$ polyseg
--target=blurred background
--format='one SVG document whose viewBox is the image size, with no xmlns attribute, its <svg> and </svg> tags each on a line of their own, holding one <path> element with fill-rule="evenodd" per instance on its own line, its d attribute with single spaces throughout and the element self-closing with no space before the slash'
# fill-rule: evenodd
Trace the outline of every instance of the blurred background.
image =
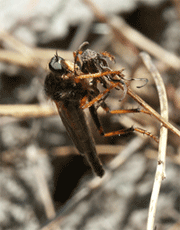
<svg viewBox="0 0 180 230">
<path fill-rule="evenodd" d="M 158 144 L 150 138 L 142 135 L 132 134 L 119 137 L 101 138 L 87 111 L 90 126 L 97 145 L 97 150 L 109 176 L 101 182 L 95 179 L 87 162 L 77 152 L 69 138 L 53 103 L 45 97 L 43 86 L 45 77 L 48 73 L 48 63 L 57 50 L 60 57 L 73 61 L 73 51 L 77 50 L 80 44 L 85 41 L 89 42 L 88 48 L 100 52 L 107 51 L 116 57 L 116 63 L 108 62 L 113 70 L 120 70 L 124 68 L 125 77 L 148 78 L 148 84 L 140 89 L 135 88 L 143 82 L 132 82 L 130 87 L 152 107 L 160 113 L 158 94 L 152 77 L 143 64 L 139 65 L 136 69 L 140 51 L 147 51 L 161 74 L 167 90 L 169 113 L 169 121 L 179 129 L 180 125 L 180 32 L 180 4 L 178 0 L 110 0 L 85 1 L 77 0 L 56 0 L 52 1 L 24 0 L 0 0 L 0 153 L 0 229 L 13 230 L 59 229 L 74 230 L 108 229 L 141 230 L 146 228 L 149 204 L 157 163 Z M 155 225 L 158 230 L 180 230 L 180 156 L 179 137 L 169 131 L 168 136 L 166 171 L 167 178 L 163 181 L 157 206 Z M 155 135 L 159 136 L 160 123 L 153 117 L 146 114 L 108 115 L 99 108 L 98 112 L 105 131 L 108 132 L 134 126 L 143 128 Z M 111 109 L 121 109 L 142 108 L 133 99 L 128 96 L 121 102 L 123 91 L 112 91 L 106 102 Z"/>
</svg>

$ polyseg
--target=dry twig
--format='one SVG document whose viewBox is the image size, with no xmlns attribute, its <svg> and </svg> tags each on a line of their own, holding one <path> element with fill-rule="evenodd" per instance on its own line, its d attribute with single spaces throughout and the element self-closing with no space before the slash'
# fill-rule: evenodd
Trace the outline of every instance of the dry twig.
<svg viewBox="0 0 180 230">
<path fill-rule="evenodd" d="M 158 160 L 157 168 L 153 187 L 150 204 L 148 218 L 147 226 L 147 230 L 153 230 L 154 228 L 155 215 L 156 211 L 157 203 L 161 185 L 162 180 L 165 179 L 165 160 L 166 156 L 167 138 L 168 130 L 164 127 L 162 126 L 160 130 L 160 139 L 159 143 Z M 166 92 L 164 84 L 162 79 L 158 71 L 155 66 L 152 62 L 149 55 L 143 52 L 140 55 L 145 65 L 153 77 L 155 81 L 159 96 L 160 103 L 161 115 L 164 119 L 164 120 L 168 121 L 168 105 Z"/>
<path fill-rule="evenodd" d="M 31 105 L 26 105 L 20 104 L 18 105 L 0 105 L 0 116 L 9 116 L 19 118 L 34 118 L 47 117 L 57 115 L 57 112 L 53 108 L 49 106 Z"/>
</svg>

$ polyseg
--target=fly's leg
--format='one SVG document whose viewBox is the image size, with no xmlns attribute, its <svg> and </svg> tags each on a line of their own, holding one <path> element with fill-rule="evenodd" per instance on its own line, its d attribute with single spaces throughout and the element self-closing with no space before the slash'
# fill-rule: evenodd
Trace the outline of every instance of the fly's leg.
<svg viewBox="0 0 180 230">
<path fill-rule="evenodd" d="M 78 72 L 78 68 L 75 66 L 78 66 L 81 70 L 82 65 L 81 67 L 81 62 L 79 56 L 77 55 L 81 55 L 83 53 L 82 48 L 90 43 L 88 42 L 84 42 L 79 46 L 78 50 L 73 52 L 74 60 L 74 69 L 75 75 L 79 75 L 76 73 Z"/>
<path fill-rule="evenodd" d="M 106 137 L 115 136 L 119 135 L 118 136 L 126 134 L 133 132 L 137 132 L 143 134 L 144 134 L 150 137 L 155 141 L 158 143 L 159 143 L 158 138 L 145 130 L 137 127 L 131 127 L 126 129 L 122 129 L 117 131 L 113 131 L 111 132 L 105 133 L 102 126 L 101 127 L 100 121 L 97 126 L 97 121 L 99 121 L 98 115 L 96 110 L 93 115 L 91 114 L 95 123 L 100 134 Z M 134 109 L 130 110 L 117 110 L 119 111 L 117 112 L 122 111 L 121 114 L 139 112 L 141 112 L 141 110 L 137 109 Z M 105 102 L 100 106 L 106 111 L 110 113 L 114 111 L 110 111 L 108 107 Z"/>
<path fill-rule="evenodd" d="M 124 69 L 120 70 L 122 71 L 114 71 L 109 70 L 101 73 L 88 74 L 76 76 L 75 79 L 76 81 L 76 79 L 80 79 L 95 78 L 99 78 L 107 75 L 111 75 L 113 76 L 118 75 L 120 78 L 122 74 L 122 72 Z M 123 76 L 122 77 L 123 79 Z"/>
<path fill-rule="evenodd" d="M 111 113 L 112 114 L 119 114 L 134 113 L 138 113 L 142 112 L 140 113 L 151 114 L 148 111 L 139 109 L 140 108 L 135 109 L 131 109 L 117 110 L 113 110 L 111 111 L 105 103 L 104 101 L 107 97 L 109 92 L 110 92 L 110 90 L 117 87 L 118 83 L 112 83 L 111 87 L 109 87 L 109 88 L 105 90 L 90 101 L 91 102 L 86 103 L 87 101 L 87 96 L 84 97 L 81 101 L 80 108 L 84 109 L 89 108 L 93 105 L 98 102 L 100 102 L 100 106 L 107 112 Z M 101 101 L 102 99 L 102 103 Z"/>
<path fill-rule="evenodd" d="M 99 102 L 101 103 L 101 107 L 107 112 L 111 113 L 112 114 L 121 114 L 134 113 L 138 113 L 142 112 L 143 113 L 150 114 L 148 111 L 139 109 L 133 109 L 115 110 L 111 111 L 103 100 L 102 103 L 100 102 L 106 94 L 110 92 L 110 90 L 117 87 L 119 83 L 115 83 L 111 82 L 111 86 L 98 95 L 90 101 L 91 102 L 86 103 L 87 100 L 82 99 L 80 106 L 81 109 L 89 108 L 95 104 L 95 103 Z M 144 134 L 152 138 L 158 143 L 158 138 L 153 135 L 149 132 L 140 128 L 136 128 L 132 127 L 127 129 L 123 129 L 118 131 L 108 132 L 110 133 L 104 133 L 103 129 L 99 121 L 99 119 L 97 113 L 96 111 L 95 113 L 95 109 L 90 110 L 90 111 L 94 121 L 98 129 L 100 134 L 105 136 L 107 137 L 112 136 L 125 134 L 133 132 L 138 132 L 142 134 Z M 106 73 L 99 73 L 97 74 L 89 74 L 97 77 L 97 75 L 100 76 L 108 74 Z M 119 74 L 120 71 L 112 71 L 111 74 Z M 85 76 L 89 76 L 87 75 L 82 75 Z M 77 76 L 80 77 L 82 76 Z M 87 77 L 82 77 L 85 78 Z"/>
<path fill-rule="evenodd" d="M 81 101 L 80 108 L 84 109 L 89 108 L 97 102 L 98 102 L 107 97 L 106 95 L 110 92 L 110 90 L 117 87 L 119 83 L 112 83 L 111 86 L 98 95 L 89 102 L 87 104 L 86 101 L 85 102 L 84 97 Z"/>
<path fill-rule="evenodd" d="M 109 58 L 111 62 L 112 61 L 115 61 L 115 57 L 106 51 L 104 52 L 99 53 L 104 56 Z"/>
<path fill-rule="evenodd" d="M 137 127 L 132 127 L 125 129 L 120 130 L 107 133 L 104 133 L 102 126 L 97 127 L 98 129 L 100 134 L 106 137 L 114 136 L 119 135 L 127 134 L 133 132 L 140 132 L 138 133 L 144 134 L 152 138 L 158 143 L 159 143 L 158 138 L 145 130 Z M 102 108 L 107 112 L 113 114 L 121 114 L 134 113 L 138 113 L 142 112 L 148 114 L 150 113 L 147 111 L 142 110 L 138 109 L 121 110 L 118 110 L 110 111 L 109 107 L 107 106 L 105 102 L 104 101 L 101 105 Z M 96 111 L 95 115 L 98 116 Z M 97 117 L 96 119 L 98 119 Z"/>
<path fill-rule="evenodd" d="M 118 110 L 114 110 L 110 111 L 112 110 L 108 111 L 108 112 L 112 114 L 120 114 L 135 113 L 142 113 L 149 114 L 150 116 L 150 112 L 145 110 L 142 110 L 138 108 L 134 109 L 128 109 Z"/>
<path fill-rule="evenodd" d="M 105 133 L 101 124 L 97 113 L 97 109 L 94 106 L 95 103 L 100 101 L 103 97 L 108 91 L 109 93 L 110 88 L 108 89 L 107 89 L 89 102 L 89 103 L 82 105 L 81 103 L 81 107 L 82 109 L 89 108 L 90 112 L 96 126 L 99 131 L 100 134 L 106 137 L 114 136 L 119 135 L 119 136 L 133 132 L 137 132 L 143 134 L 144 134 L 152 138 L 158 143 L 158 138 L 153 135 L 145 130 L 140 128 L 131 127 L 126 129 L 122 129 L 120 130 L 107 133 Z M 149 112 L 144 110 L 138 109 L 133 109 L 119 110 L 115 110 L 111 111 L 104 101 L 104 100 L 101 102 L 100 102 L 100 106 L 107 112 L 113 114 L 121 114 L 134 113 L 138 113 L 142 112 L 148 114 L 149 114 Z M 115 84 L 112 87 L 112 88 L 116 87 Z M 85 103 L 85 100 L 82 101 Z"/>
<path fill-rule="evenodd" d="M 100 134 L 100 135 L 104 135 L 104 131 L 100 122 L 97 112 L 97 110 L 93 104 L 90 108 L 89 106 L 89 110 L 91 114 L 93 120 Z"/>
<path fill-rule="evenodd" d="M 110 110 L 106 103 L 103 101 L 100 106 L 108 113 L 115 114 L 121 114 L 136 113 L 143 113 L 148 114 L 150 115 L 149 111 L 139 109 L 139 108 L 132 109 L 128 109 L 114 110 Z"/>
<path fill-rule="evenodd" d="M 79 54 L 83 53 L 81 52 L 83 51 L 75 51 L 74 53 L 73 51 L 74 61 L 74 74 L 75 76 L 79 75 L 78 72 L 78 71 L 81 67 L 81 63 L 79 58 L 78 55 Z"/>
<path fill-rule="evenodd" d="M 118 136 L 126 134 L 133 132 L 137 132 L 143 134 L 144 134 L 150 137 L 155 141 L 158 143 L 159 143 L 159 141 L 157 137 L 153 135 L 149 132 L 146 131 L 146 130 L 139 128 L 130 127 L 130 128 L 118 130 L 119 131 L 115 131 L 107 133 L 104 134 L 105 137 Z"/>
</svg>

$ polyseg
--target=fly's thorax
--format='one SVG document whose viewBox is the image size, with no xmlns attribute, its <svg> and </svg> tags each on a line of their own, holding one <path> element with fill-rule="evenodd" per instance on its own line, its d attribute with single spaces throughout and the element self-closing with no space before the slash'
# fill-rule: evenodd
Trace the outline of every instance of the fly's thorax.
<svg viewBox="0 0 180 230">
<path fill-rule="evenodd" d="M 76 83 L 74 80 L 74 75 L 70 73 L 66 74 L 68 75 L 62 74 L 52 72 L 46 77 L 44 85 L 45 93 L 49 98 L 55 101 L 78 101 L 82 99 L 86 94 L 87 93 L 85 88 L 83 87 L 82 82 L 80 82 Z"/>
</svg>

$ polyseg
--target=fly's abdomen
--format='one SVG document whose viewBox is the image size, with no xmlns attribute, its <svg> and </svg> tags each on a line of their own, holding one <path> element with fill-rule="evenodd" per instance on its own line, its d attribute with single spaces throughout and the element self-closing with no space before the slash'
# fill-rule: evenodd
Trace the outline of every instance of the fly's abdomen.
<svg viewBox="0 0 180 230">
<path fill-rule="evenodd" d="M 69 103 L 61 102 L 56 103 L 57 106 L 63 123 L 66 128 L 68 133 L 72 140 L 74 144 L 80 153 L 80 154 L 85 155 L 91 167 L 96 174 L 101 177 L 103 176 L 105 172 L 102 166 L 100 159 L 99 159 L 97 154 L 93 137 L 86 121 L 84 112 L 83 110 L 79 108 L 79 103 L 75 102 L 67 102 Z"/>
</svg>

